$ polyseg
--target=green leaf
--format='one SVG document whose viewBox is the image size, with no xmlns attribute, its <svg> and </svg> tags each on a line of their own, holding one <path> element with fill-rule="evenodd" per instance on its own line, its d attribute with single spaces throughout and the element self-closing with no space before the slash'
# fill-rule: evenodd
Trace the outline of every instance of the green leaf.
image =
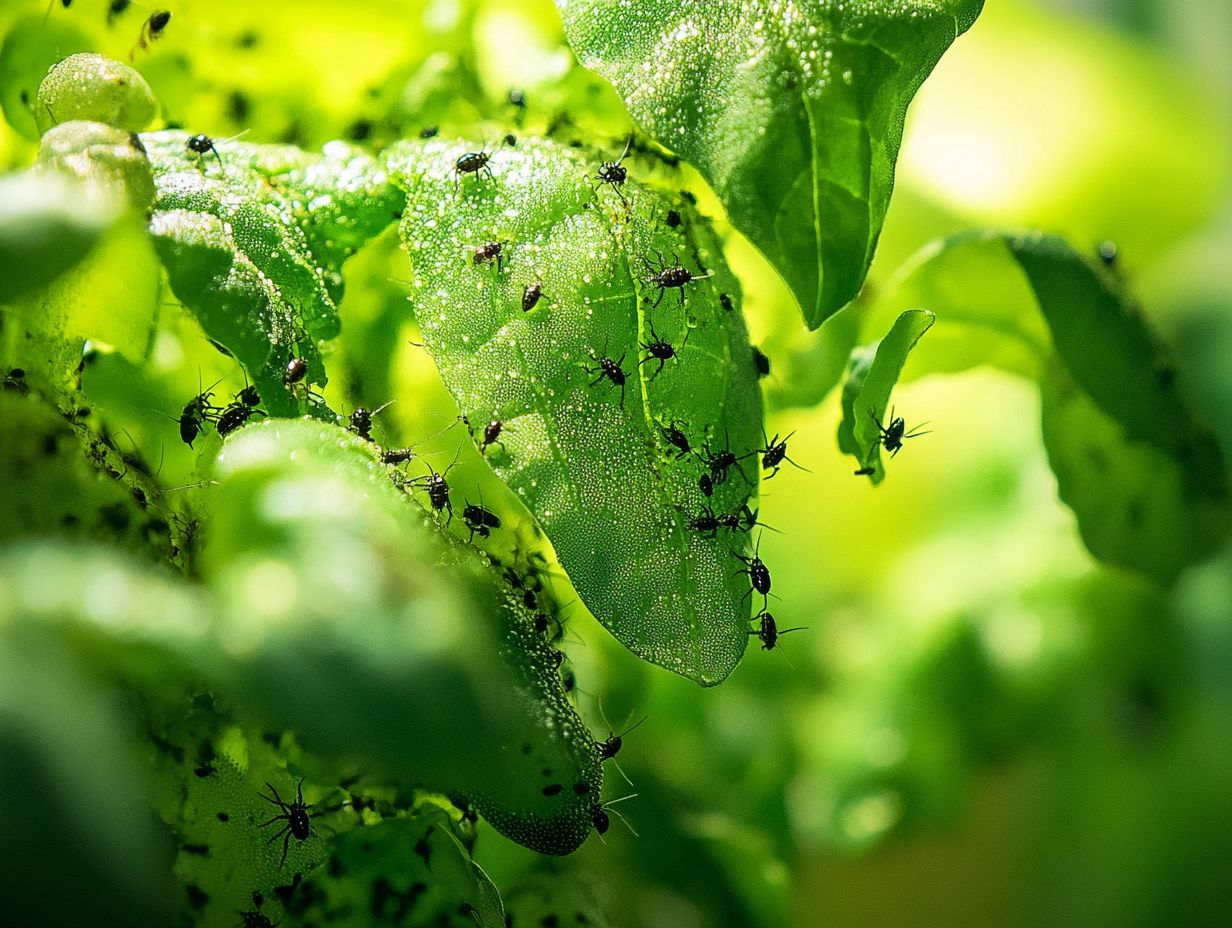
<svg viewBox="0 0 1232 928">
<path fill-rule="evenodd" d="M 50 18 L 40 13 L 31 12 L 23 17 L 7 31 L 0 53 L 0 101 L 6 122 L 27 139 L 37 140 L 42 132 L 36 121 L 35 108 L 39 87 L 51 67 L 68 55 L 93 49 L 93 43 L 77 26 L 60 18 Z"/>
<path fill-rule="evenodd" d="M 157 103 L 149 86 L 139 72 L 122 63 L 94 53 L 79 53 L 65 59 L 52 68 L 39 86 L 35 115 L 40 131 L 45 132 L 54 125 L 70 121 L 87 121 L 98 122 L 131 132 L 139 131 L 147 127 L 157 113 Z"/>
<path fill-rule="evenodd" d="M 755 463 L 731 466 L 709 500 L 698 490 L 704 464 L 695 455 L 677 455 L 662 433 L 672 422 L 686 433 L 693 448 L 750 457 L 762 440 L 760 394 L 741 314 L 723 309 L 723 294 L 739 304 L 737 283 L 722 263 L 719 242 L 686 202 L 672 203 L 631 183 L 620 193 L 591 187 L 592 158 L 554 143 L 522 138 L 517 147 L 492 154 L 492 173 L 456 178 L 453 164 L 468 148 L 443 142 L 403 143 L 389 153 L 390 172 L 409 192 L 401 234 L 414 269 L 410 301 L 444 382 L 472 424 L 501 419 L 503 448 L 489 450 L 488 461 L 536 515 L 586 606 L 619 640 L 642 657 L 706 685 L 720 683 L 736 666 L 747 644 L 748 583 L 735 575 L 744 537 L 725 531 L 717 538 L 689 529 L 689 521 L 709 505 L 717 512 L 738 512 L 755 489 Z M 656 289 L 646 278 L 676 260 L 699 279 L 681 291 Z M 657 337 L 675 346 L 676 355 L 660 371 L 643 346 Z M 501 263 L 482 264 L 473 259 L 478 246 L 501 242 Z M 602 374 L 598 359 L 620 364 L 626 380 L 622 387 Z M 542 297 L 528 312 L 523 309 L 524 287 L 542 286 Z M 671 208 L 685 219 L 678 227 L 666 221 Z"/>
<path fill-rule="evenodd" d="M 0 305 L 46 285 L 85 256 L 117 217 L 117 204 L 86 197 L 81 186 L 61 177 L 35 172 L 0 177 Z"/>
<path fill-rule="evenodd" d="M 974 22 L 983 0 L 931 0 L 925 3 L 849 0 L 845 3 L 776 4 L 765 0 L 740 4 L 653 0 L 632 4 L 618 0 L 557 0 L 569 39 L 583 64 L 609 79 L 624 98 L 634 119 L 653 137 L 694 164 L 719 195 L 731 219 L 775 265 L 792 289 L 811 329 L 856 297 L 868 269 L 889 201 L 905 113 L 910 100 L 951 42 Z"/>
<path fill-rule="evenodd" d="M 299 403 L 282 380 L 291 356 L 303 357 L 309 364 L 308 383 L 323 384 L 326 379 L 316 341 L 335 338 L 340 326 L 336 305 L 342 294 L 341 265 L 359 246 L 391 224 L 402 208 L 403 198 L 371 156 L 342 142 L 329 143 L 321 154 L 309 154 L 292 147 L 215 140 L 215 150 L 199 154 L 187 149 L 187 133 L 166 131 L 142 136 L 154 167 L 157 195 L 150 227 L 175 295 L 195 314 L 208 335 L 231 351 L 251 373 L 269 412 L 288 415 L 299 410 Z"/>
<path fill-rule="evenodd" d="M 936 334 L 911 358 L 904 377 L 937 371 L 954 372 L 985 363 L 1039 381 L 1043 397 L 1042 420 L 1045 443 L 1064 501 L 1074 509 L 1084 541 L 1098 558 L 1170 581 L 1182 567 L 1210 553 L 1232 525 L 1232 504 L 1223 457 L 1213 433 L 1193 412 L 1171 353 L 1139 309 L 1120 277 L 1081 255 L 1056 236 L 979 232 L 960 235 L 926 247 L 907 267 L 869 318 L 874 326 L 905 305 L 925 306 L 937 314 Z"/>
<path fill-rule="evenodd" d="M 909 354 L 919 340 L 932 326 L 935 320 L 934 314 L 926 310 L 911 310 L 901 314 L 885 337 L 878 343 L 860 348 L 853 353 L 842 395 L 843 418 L 838 429 L 839 446 L 843 452 L 855 456 L 861 470 L 865 470 L 874 486 L 886 477 L 881 454 L 882 427 L 889 427 L 894 414 L 889 407 L 889 399 Z"/>
</svg>

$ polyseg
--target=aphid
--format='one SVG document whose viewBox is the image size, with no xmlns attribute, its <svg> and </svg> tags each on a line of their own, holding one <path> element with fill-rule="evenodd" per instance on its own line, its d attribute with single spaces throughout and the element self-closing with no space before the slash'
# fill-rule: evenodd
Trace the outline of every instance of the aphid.
<svg viewBox="0 0 1232 928">
<path fill-rule="evenodd" d="M 625 397 L 625 388 L 626 376 L 622 367 L 626 355 L 623 352 L 618 361 L 606 356 L 600 357 L 595 357 L 592 352 L 592 358 L 597 362 L 597 366 L 587 368 L 588 373 L 597 375 L 589 385 L 593 386 L 605 379 L 609 380 L 611 384 L 620 388 L 620 402 L 623 409 Z"/>
<path fill-rule="evenodd" d="M 857 476 L 870 476 L 874 474 L 876 469 L 872 466 L 865 466 L 853 472 Z"/>
<path fill-rule="evenodd" d="M 382 463 L 389 465 L 397 465 L 409 462 L 414 458 L 414 451 L 410 448 L 403 448 L 401 449 L 387 449 L 381 452 L 381 457 Z"/>
<path fill-rule="evenodd" d="M 255 407 L 259 405 L 261 400 L 260 396 L 255 385 L 248 385 L 236 395 L 236 400 L 246 406 L 251 407 Z"/>
<path fill-rule="evenodd" d="M 682 223 L 682 219 L 679 212 L 673 209 L 674 210 L 669 210 L 666 216 L 666 224 L 672 228 L 678 228 Z"/>
<path fill-rule="evenodd" d="M 626 728 L 620 733 L 612 732 L 609 725 L 609 737 L 605 740 L 597 743 L 596 749 L 600 763 L 611 759 L 622 776 L 632 787 L 632 783 L 624 772 L 619 763 L 614 759 L 622 748 L 623 738 L 643 723 L 649 717 L 645 716 L 629 727 L 626 722 Z M 607 721 L 605 716 L 603 721 Z"/>
<path fill-rule="evenodd" d="M 173 14 L 166 10 L 156 10 L 144 22 L 140 32 L 138 41 L 130 52 L 130 60 L 134 59 L 137 49 L 148 50 L 149 44 L 160 39 Z"/>
<path fill-rule="evenodd" d="M 643 283 L 655 287 L 659 292 L 652 308 L 657 308 L 668 289 L 678 289 L 679 304 L 683 307 L 685 300 L 684 287 L 691 282 L 711 277 L 713 273 L 695 274 L 680 264 L 678 256 L 673 255 L 673 264 L 668 266 L 659 253 L 657 266 L 652 264 L 644 256 L 642 260 L 647 272 L 641 279 Z"/>
<path fill-rule="evenodd" d="M 503 444 L 500 440 L 503 428 L 503 422 L 498 419 L 493 419 L 484 427 L 483 436 L 479 449 L 481 454 L 485 453 L 487 448 L 491 445 L 496 444 L 500 445 L 503 452 L 505 449 Z"/>
<path fill-rule="evenodd" d="M 435 125 L 429 125 L 422 128 L 419 133 L 419 137 L 426 140 L 436 137 L 439 133 L 439 127 Z"/>
<path fill-rule="evenodd" d="M 498 274 L 503 270 L 503 242 L 488 242 L 475 249 L 472 255 L 472 261 L 475 266 L 496 264 L 495 265 Z"/>
<path fill-rule="evenodd" d="M 485 538 L 490 536 L 491 529 L 500 528 L 502 523 L 498 516 L 481 505 L 470 504 L 468 500 L 463 510 L 463 520 L 466 526 L 470 531 L 470 537 L 467 541 L 473 541 L 473 537 L 477 534 Z"/>
<path fill-rule="evenodd" d="M 3 382 L 3 390 L 24 394 L 29 392 L 29 388 L 25 381 L 25 371 L 21 368 L 11 368 L 4 377 Z"/>
<path fill-rule="evenodd" d="M 787 455 L 787 442 L 795 433 L 794 431 L 780 441 L 777 432 L 773 439 L 768 440 L 761 451 L 762 457 L 761 465 L 763 469 L 772 471 L 766 479 L 770 479 L 777 474 L 784 460 L 801 470 L 807 470 L 798 464 Z"/>
<path fill-rule="evenodd" d="M 1097 247 L 1097 255 L 1102 264 L 1106 267 L 1114 267 L 1117 263 L 1119 255 L 1119 249 L 1115 242 L 1111 240 L 1103 240 Z"/>
<path fill-rule="evenodd" d="M 712 477 L 709 473 L 704 473 L 700 475 L 698 483 L 700 491 L 708 498 L 712 496 L 714 485 Z"/>
<path fill-rule="evenodd" d="M 212 138 L 205 134 L 197 134 L 190 137 L 187 141 L 186 145 L 188 150 L 198 155 L 199 159 L 208 153 L 212 152 L 218 161 L 220 168 L 223 166 L 220 155 Z"/>
<path fill-rule="evenodd" d="M 719 302 L 724 311 L 728 312 L 732 312 L 734 308 L 733 302 L 729 294 L 723 293 L 719 293 Z"/>
<path fill-rule="evenodd" d="M 312 808 L 312 804 L 305 804 L 303 800 L 302 787 L 302 778 L 297 788 L 297 797 L 294 802 L 288 803 L 282 800 L 277 790 L 270 783 L 266 784 L 273 794 L 272 798 L 263 794 L 257 795 L 280 808 L 280 813 L 259 826 L 263 828 L 278 821 L 283 821 L 287 823 L 278 833 L 271 837 L 270 844 L 280 836 L 284 836 L 284 848 L 280 862 L 280 867 L 285 864 L 290 838 L 294 837 L 300 841 L 306 840 L 311 833 L 310 819 L 312 815 L 308 810 Z"/>
<path fill-rule="evenodd" d="M 285 386 L 291 387 L 303 381 L 309 370 L 309 366 L 307 361 L 301 357 L 296 356 L 292 356 L 289 360 L 284 371 L 283 381 Z"/>
<path fill-rule="evenodd" d="M 242 402 L 236 401 L 227 406 L 219 415 L 216 421 L 215 426 L 219 435 L 224 437 L 245 425 L 252 415 L 261 411 Z"/>
<path fill-rule="evenodd" d="M 109 4 L 107 16 L 107 22 L 108 26 L 113 25 L 115 19 L 124 14 L 131 5 L 132 0 L 112 0 Z"/>
<path fill-rule="evenodd" d="M 506 146 L 515 147 L 517 143 L 517 137 L 514 133 L 510 132 L 503 137 L 503 142 Z"/>
<path fill-rule="evenodd" d="M 711 506 L 705 506 L 700 515 L 694 517 L 690 517 L 688 525 L 690 529 L 712 537 L 717 533 L 720 523 Z"/>
<path fill-rule="evenodd" d="M 678 459 L 684 458 L 692 451 L 691 446 L 687 437 L 681 430 L 676 427 L 676 423 L 674 422 L 667 426 L 660 428 L 665 441 L 678 450 L 675 456 Z"/>
<path fill-rule="evenodd" d="M 648 354 L 639 362 L 639 366 L 654 361 L 658 361 L 658 366 L 649 379 L 653 381 L 663 369 L 667 361 L 676 357 L 676 350 L 674 346 L 665 340 L 658 336 L 651 323 L 650 330 L 651 341 L 639 343 L 641 347 L 647 350 Z"/>
<path fill-rule="evenodd" d="M 627 205 L 627 201 L 621 188 L 627 179 L 627 169 L 623 166 L 623 162 L 627 156 L 633 139 L 630 135 L 622 155 L 615 161 L 602 162 L 595 176 L 599 182 L 611 186 L 615 190 L 622 201 Z"/>
<path fill-rule="evenodd" d="M 769 376 L 771 372 L 771 364 L 770 360 L 755 344 L 751 349 L 753 364 L 759 379 Z"/>
<path fill-rule="evenodd" d="M 762 643 L 762 650 L 768 651 L 774 649 L 780 636 L 798 630 L 804 630 L 808 627 L 795 627 L 787 629 L 778 629 L 773 615 L 764 610 L 752 620 L 760 623 L 758 629 L 748 631 L 749 636 L 758 637 Z"/>
<path fill-rule="evenodd" d="M 708 469 L 714 485 L 722 485 L 728 478 L 728 471 L 735 466 L 737 472 L 746 482 L 751 484 L 742 467 L 738 466 L 739 461 L 749 454 L 738 456 L 728 448 L 716 453 L 711 450 L 707 441 L 702 457 Z"/>
<path fill-rule="evenodd" d="M 525 287 L 522 296 L 521 305 L 523 313 L 532 311 L 543 296 L 542 283 L 536 282 Z"/>
<path fill-rule="evenodd" d="M 890 452 L 892 458 L 896 456 L 904 440 L 929 434 L 932 430 L 920 431 L 928 422 L 922 423 L 910 432 L 906 431 L 905 419 L 895 416 L 894 408 L 892 407 L 889 427 L 883 425 L 874 408 L 870 407 L 870 413 L 880 432 L 879 441 L 886 451 Z"/>
<path fill-rule="evenodd" d="M 371 433 L 373 417 L 391 404 L 392 400 L 373 410 L 369 410 L 363 407 L 356 408 L 348 418 L 350 429 L 366 441 L 373 441 Z"/>
<path fill-rule="evenodd" d="M 720 526 L 731 531 L 750 531 L 754 526 L 761 525 L 768 528 L 764 523 L 758 522 L 757 517 L 759 510 L 752 510 L 746 502 L 739 510 L 729 513 L 724 513 L 717 516 L 717 521 Z"/>
<path fill-rule="evenodd" d="M 619 811 L 612 808 L 615 804 L 637 797 L 637 794 L 632 794 L 612 800 L 595 807 L 591 812 L 592 823 L 597 833 L 601 836 L 606 833 L 610 826 L 610 819 L 606 812 L 610 811 L 618 816 L 635 837 L 640 837 L 627 820 Z"/>
<path fill-rule="evenodd" d="M 755 548 L 754 556 L 750 557 L 739 554 L 732 555 L 747 566 L 736 572 L 736 575 L 745 574 L 749 576 L 751 587 L 744 595 L 748 596 L 755 591 L 768 598 L 771 587 L 771 576 L 766 564 L 759 558 L 759 549 L 761 536 L 759 535 Z"/>
<path fill-rule="evenodd" d="M 454 515 L 450 498 L 450 488 L 445 476 L 456 463 L 457 455 L 454 460 L 444 471 L 438 473 L 428 464 L 429 474 L 419 479 L 421 482 L 414 484 L 425 492 L 434 511 L 446 510 L 448 512 L 447 525 L 451 522 Z"/>
<path fill-rule="evenodd" d="M 492 153 L 482 150 L 475 152 L 466 152 L 457 158 L 453 168 L 455 193 L 457 192 L 460 178 L 465 175 L 477 175 L 482 171 L 486 172 L 490 179 L 495 180 L 494 175 L 489 165 Z"/>
<path fill-rule="evenodd" d="M 204 429 L 206 423 L 215 420 L 220 409 L 209 402 L 213 395 L 212 387 L 195 396 L 184 406 L 179 421 L 180 438 L 191 448 L 194 441 Z"/>
</svg>

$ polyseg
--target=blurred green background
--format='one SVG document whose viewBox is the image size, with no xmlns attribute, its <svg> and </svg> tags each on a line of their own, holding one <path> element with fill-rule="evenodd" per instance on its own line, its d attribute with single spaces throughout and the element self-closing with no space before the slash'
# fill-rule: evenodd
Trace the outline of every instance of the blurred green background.
<svg viewBox="0 0 1232 928">
<path fill-rule="evenodd" d="M 729 258 L 743 280 L 753 336 L 776 364 L 767 387 L 770 432 L 794 432 L 791 467 L 763 486 L 764 557 L 774 570 L 778 624 L 808 626 L 768 654 L 752 649 L 730 681 L 709 691 L 637 660 L 584 614 L 570 622 L 567 644 L 584 715 L 596 730 L 647 714 L 619 757 L 639 796 L 621 806 L 640 837 L 618 828 L 563 861 L 543 860 L 482 826 L 475 856 L 502 889 L 537 871 L 562 874 L 579 893 L 601 896 L 626 924 L 680 928 L 696 925 L 919 926 L 1224 926 L 1232 924 L 1232 547 L 1169 586 L 1097 563 L 1084 548 L 1043 454 L 1036 387 L 993 369 L 915 379 L 895 391 L 898 412 L 935 430 L 905 448 L 878 489 L 854 480 L 836 445 L 837 393 L 814 405 L 841 340 L 842 317 L 807 334 L 782 284 L 754 251 L 729 230 Z M 1189 394 L 1232 454 L 1232 8 L 1225 0 L 990 0 L 981 18 L 943 59 L 911 109 L 893 203 L 869 284 L 872 301 L 906 259 L 933 238 L 972 227 L 1038 228 L 1064 235 L 1081 251 L 1115 240 L 1124 275 L 1177 353 Z M 528 126 L 554 106 L 570 112 L 595 144 L 616 146 L 628 124 L 613 93 L 574 69 L 549 0 L 256 3 L 185 1 L 165 39 L 136 62 L 163 102 L 165 119 L 211 135 L 315 145 L 339 136 L 377 144 L 427 124 Z M 389 439 L 432 433 L 456 413 L 412 331 L 396 322 L 406 261 L 387 236 L 352 261 L 327 395 L 336 409 L 397 399 L 382 426 Z M 164 474 L 192 480 L 196 460 L 149 404 L 178 409 L 183 385 L 235 374 L 174 306 L 167 306 L 148 366 L 138 374 L 120 354 L 104 355 L 87 373 L 86 392 L 114 410 L 137 445 L 162 449 Z M 76 33 L 75 16 L 101 21 L 105 3 L 83 1 L 51 12 L 53 41 L 128 57 L 144 8 L 107 30 Z M 28 165 L 36 143 L 0 125 L 0 169 Z M 8 3 L 0 14 L 12 50 L 18 15 L 44 12 L 45 3 Z M 512 86 L 547 104 L 528 115 L 501 102 Z M 250 27 L 267 43 L 256 56 L 239 55 Z M 472 455 L 460 466 L 461 480 L 480 480 L 483 465 Z M 146 384 L 139 410 L 132 401 L 131 377 Z M 718 206 L 688 174 L 708 213 Z"/>
</svg>

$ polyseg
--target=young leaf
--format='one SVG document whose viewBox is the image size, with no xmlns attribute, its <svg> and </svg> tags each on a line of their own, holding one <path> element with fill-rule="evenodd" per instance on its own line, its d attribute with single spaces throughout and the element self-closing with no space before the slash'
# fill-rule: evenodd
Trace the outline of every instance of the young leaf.
<svg viewBox="0 0 1232 928">
<path fill-rule="evenodd" d="M 325 383 L 316 340 L 333 338 L 339 331 L 337 304 L 342 292 L 341 263 L 363 243 L 389 225 L 402 209 L 402 196 L 372 157 L 343 143 L 330 143 L 319 156 L 286 146 L 264 146 L 216 139 L 204 153 L 190 150 L 186 133 L 167 131 L 142 136 L 154 167 L 157 195 L 150 227 L 175 295 L 196 314 L 207 334 L 228 349 L 248 368 L 270 413 L 293 414 L 299 407 L 282 379 L 291 356 L 303 357 L 309 364 L 308 383 Z"/>
<path fill-rule="evenodd" d="M 838 429 L 838 439 L 841 451 L 856 457 L 861 471 L 865 471 L 874 485 L 881 482 L 885 475 L 881 454 L 883 427 L 890 428 L 895 420 L 889 405 L 890 396 L 910 352 L 935 321 L 934 313 L 925 310 L 910 310 L 901 314 L 885 337 L 878 343 L 858 349 L 852 355 L 842 396 L 843 418 Z"/>
<path fill-rule="evenodd" d="M 523 138 L 516 149 L 502 149 L 477 172 L 463 173 L 455 167 L 468 148 L 443 142 L 403 143 L 389 153 L 390 172 L 409 194 L 401 235 L 414 267 L 411 298 L 423 335 L 445 383 L 472 424 L 501 419 L 503 451 L 487 455 L 491 465 L 535 513 L 587 607 L 633 652 L 708 686 L 721 682 L 736 665 L 747 643 L 748 583 L 735 577 L 741 534 L 696 531 L 688 523 L 708 505 L 721 512 L 739 511 L 756 487 L 756 464 L 747 462 L 762 440 L 760 398 L 747 334 L 740 313 L 724 308 L 739 296 L 736 282 L 723 265 L 719 243 L 686 202 L 674 203 L 632 184 L 619 189 L 592 183 L 597 161 L 557 144 Z M 670 426 L 684 431 L 695 454 L 680 452 L 663 435 Z M 717 469 L 703 462 L 729 450 L 739 460 Z M 647 345 L 671 345 L 671 358 L 655 359 Z M 698 487 L 706 471 L 717 487 L 708 499 Z M 684 219 L 667 221 L 671 209 Z"/>
<path fill-rule="evenodd" d="M 583 64 L 608 78 L 621 93 L 635 120 L 656 139 L 694 164 L 717 192 L 734 224 L 773 262 L 793 290 L 809 328 L 815 328 L 856 296 L 868 269 L 889 201 L 905 113 L 911 98 L 953 40 L 975 22 L 983 0 L 932 0 L 904 3 L 881 0 L 849 0 L 845 3 L 704 3 L 693 0 L 557 0 L 569 39 Z"/>
</svg>

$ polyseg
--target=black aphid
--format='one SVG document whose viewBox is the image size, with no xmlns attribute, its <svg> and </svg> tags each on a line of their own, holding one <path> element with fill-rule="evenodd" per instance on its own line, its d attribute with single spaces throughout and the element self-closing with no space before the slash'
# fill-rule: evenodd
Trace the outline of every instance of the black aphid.
<svg viewBox="0 0 1232 928">
<path fill-rule="evenodd" d="M 619 359 L 613 359 L 607 356 L 599 357 L 591 356 L 596 362 L 596 366 L 586 368 L 588 373 L 597 375 L 589 385 L 594 386 L 604 379 L 609 380 L 611 384 L 620 388 L 620 403 L 623 408 L 625 397 L 625 389 L 626 375 L 622 368 L 626 355 L 622 353 Z"/>
<path fill-rule="evenodd" d="M 673 255 L 673 264 L 668 265 L 659 253 L 657 264 L 653 264 L 647 259 L 643 257 L 646 273 L 641 277 L 642 282 L 660 291 L 653 305 L 656 309 L 668 289 L 677 289 L 679 302 L 682 307 L 685 301 L 684 287 L 690 283 L 711 277 L 712 273 L 696 274 L 681 265 L 678 256 Z"/>
<path fill-rule="evenodd" d="M 213 153 L 221 167 L 223 166 L 221 158 L 214 141 L 211 137 L 205 134 L 198 134 L 190 137 L 187 141 L 186 145 L 188 150 L 196 154 L 199 158 L 209 153 Z"/>
<path fill-rule="evenodd" d="M 297 788 L 297 799 L 290 803 L 283 801 L 275 787 L 266 782 L 274 796 L 257 795 L 280 808 L 280 813 L 259 826 L 263 828 L 278 821 L 285 821 L 286 825 L 276 834 L 269 839 L 271 843 L 280 836 L 284 836 L 284 847 L 279 867 L 285 864 L 290 838 L 294 837 L 300 841 L 306 840 L 311 833 L 310 819 L 312 815 L 308 810 L 312 808 L 312 804 L 306 804 L 303 800 L 302 778 Z"/>
<path fill-rule="evenodd" d="M 928 422 L 922 423 L 911 431 L 907 432 L 904 418 L 896 416 L 892 406 L 889 426 L 884 426 L 875 410 L 870 407 L 870 413 L 880 432 L 879 441 L 886 451 L 890 452 L 893 459 L 901 448 L 904 440 L 922 436 L 931 432 L 931 430 L 920 431 Z"/>
<path fill-rule="evenodd" d="M 774 649 L 780 636 L 792 632 L 805 629 L 808 627 L 795 627 L 787 629 L 778 629 L 777 624 L 772 614 L 764 610 L 752 620 L 758 622 L 760 626 L 755 630 L 749 630 L 748 635 L 761 639 L 762 645 L 762 650 L 770 650 Z"/>
<path fill-rule="evenodd" d="M 490 167 L 491 153 L 482 150 L 473 152 L 466 152 L 457 158 L 453 168 L 455 194 L 458 188 L 460 178 L 466 175 L 477 175 L 481 172 L 486 172 L 489 178 L 495 180 L 494 175 Z"/>
</svg>

